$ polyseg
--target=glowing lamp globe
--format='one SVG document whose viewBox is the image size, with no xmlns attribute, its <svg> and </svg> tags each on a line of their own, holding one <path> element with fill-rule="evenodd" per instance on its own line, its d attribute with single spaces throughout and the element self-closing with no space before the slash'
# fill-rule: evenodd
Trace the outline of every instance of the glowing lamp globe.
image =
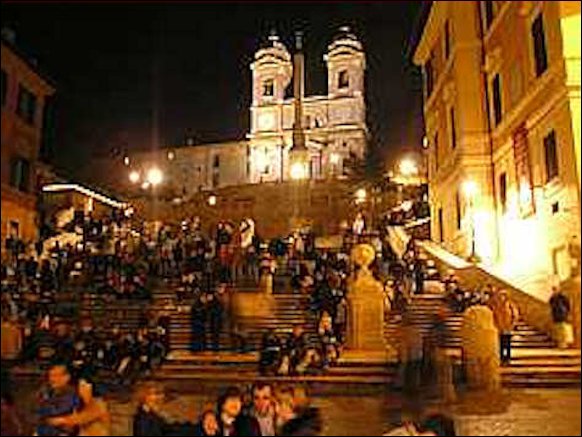
<svg viewBox="0 0 582 437">
<path fill-rule="evenodd" d="M 154 167 L 148 170 L 146 179 L 152 186 L 156 186 L 162 183 L 163 179 L 163 175 L 160 169 Z"/>
</svg>

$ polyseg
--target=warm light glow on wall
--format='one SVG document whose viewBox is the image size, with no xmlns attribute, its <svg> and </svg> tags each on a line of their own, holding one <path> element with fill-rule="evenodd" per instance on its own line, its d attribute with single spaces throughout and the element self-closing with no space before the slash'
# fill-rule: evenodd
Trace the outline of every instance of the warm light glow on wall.
<svg viewBox="0 0 582 437">
<path fill-rule="evenodd" d="M 524 179 L 522 179 L 519 190 L 519 201 L 520 205 L 527 205 L 531 204 L 532 200 L 532 191 L 530 185 L 528 181 Z"/>
<path fill-rule="evenodd" d="M 306 179 L 307 177 L 307 168 L 305 164 L 300 162 L 296 162 L 294 163 L 293 163 L 290 169 L 290 175 L 293 180 L 299 180 Z"/>
<path fill-rule="evenodd" d="M 495 215 L 493 211 L 476 208 L 473 213 L 473 221 L 475 228 L 475 247 L 476 253 L 481 263 L 487 265 L 492 265 L 495 261 L 494 256 L 495 258 L 494 250 L 491 243 L 496 239 L 492 232 L 492 228 Z"/>
<path fill-rule="evenodd" d="M 259 173 L 266 173 L 267 168 L 269 163 L 266 151 L 256 149 L 253 155 L 253 159 L 255 168 L 256 168 Z"/>
<path fill-rule="evenodd" d="M 537 227 L 536 220 L 532 218 L 522 219 L 516 214 L 511 214 L 504 217 L 501 221 L 501 240 L 504 261 L 501 267 L 503 273 L 511 277 L 518 277 L 522 275 L 526 275 L 530 272 L 536 270 L 539 266 L 544 264 L 544 245 L 542 239 L 543 234 Z"/>
<path fill-rule="evenodd" d="M 335 153 L 331 153 L 330 158 L 330 163 L 333 165 L 338 165 L 340 160 L 340 158 L 339 154 L 334 152 Z"/>
<path fill-rule="evenodd" d="M 466 180 L 468 181 L 463 182 L 462 189 L 465 196 L 469 199 L 474 199 L 477 194 L 478 190 L 478 187 L 475 181 L 470 180 Z"/>
</svg>

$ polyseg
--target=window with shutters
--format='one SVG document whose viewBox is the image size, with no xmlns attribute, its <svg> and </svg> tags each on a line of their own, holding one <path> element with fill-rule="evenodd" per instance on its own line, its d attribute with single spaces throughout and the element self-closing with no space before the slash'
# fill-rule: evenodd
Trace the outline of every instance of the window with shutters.
<svg viewBox="0 0 582 437">
<path fill-rule="evenodd" d="M 549 182 L 558 177 L 559 173 L 558 157 L 557 152 L 557 146 L 556 135 L 554 129 L 543 139 L 544 146 L 545 160 L 546 178 L 546 182 Z"/>
<path fill-rule="evenodd" d="M 338 88 L 342 89 L 343 88 L 348 88 L 349 86 L 349 77 L 348 72 L 347 70 L 343 70 L 339 72 L 338 77 Z"/>
<path fill-rule="evenodd" d="M 274 96 L 274 82 L 272 79 L 268 79 L 263 82 L 263 96 L 267 97 L 271 97 Z"/>
<path fill-rule="evenodd" d="M 37 98 L 32 92 L 22 85 L 19 85 L 18 102 L 16 113 L 24 120 L 30 124 L 35 124 L 35 119 L 37 102 Z"/>
<path fill-rule="evenodd" d="M 507 176 L 506 172 L 503 172 L 499 177 L 499 184 L 500 202 L 502 213 L 506 213 L 507 211 Z"/>
<path fill-rule="evenodd" d="M 450 142 L 452 150 L 456 149 L 457 143 L 456 119 L 456 117 L 454 107 L 449 108 L 449 116 L 450 138 Z"/>
<path fill-rule="evenodd" d="M 445 61 L 449 59 L 450 54 L 451 50 L 451 37 L 450 26 L 450 22 L 448 19 L 445 23 L 444 30 L 444 47 Z"/>
<path fill-rule="evenodd" d="M 10 185 L 14 188 L 22 192 L 28 192 L 30 189 L 30 162 L 26 159 L 17 157 L 12 159 L 10 167 Z"/>
<path fill-rule="evenodd" d="M 548 64 L 546 44 L 542 13 L 540 13 L 534 20 L 531 27 L 531 33 L 533 44 L 535 68 L 536 76 L 540 76 L 548 69 Z"/>
<path fill-rule="evenodd" d="M 457 190 L 455 197 L 455 201 L 456 219 L 457 229 L 460 230 L 461 228 L 462 221 L 462 217 L 461 200 L 460 194 Z"/>
<path fill-rule="evenodd" d="M 494 125 L 497 126 L 502 121 L 503 115 L 501 81 L 499 72 L 493 78 L 491 83 L 492 89 L 492 106 Z"/>
</svg>

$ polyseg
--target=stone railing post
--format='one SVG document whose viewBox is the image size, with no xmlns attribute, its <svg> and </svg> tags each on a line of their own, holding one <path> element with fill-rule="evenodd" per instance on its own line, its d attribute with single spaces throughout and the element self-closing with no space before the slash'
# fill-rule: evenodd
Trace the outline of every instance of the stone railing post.
<svg viewBox="0 0 582 437">
<path fill-rule="evenodd" d="M 486 306 L 475 306 L 468 309 L 464 314 L 461 334 L 462 340 L 463 357 L 468 386 L 472 389 L 481 391 L 492 392 L 500 390 L 501 384 L 498 330 L 495 326 L 492 311 Z"/>
</svg>

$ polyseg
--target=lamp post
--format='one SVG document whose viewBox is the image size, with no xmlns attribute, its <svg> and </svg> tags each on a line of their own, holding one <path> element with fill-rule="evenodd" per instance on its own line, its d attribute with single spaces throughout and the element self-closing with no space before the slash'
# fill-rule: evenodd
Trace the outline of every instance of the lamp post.
<svg viewBox="0 0 582 437">
<path fill-rule="evenodd" d="M 472 180 L 468 180 L 463 183 L 462 189 L 467 200 L 469 211 L 470 216 L 471 238 L 471 252 L 468 260 L 474 263 L 478 261 L 478 258 L 476 252 L 476 234 L 475 211 L 475 198 L 477 194 L 478 188 L 476 183 Z"/>
</svg>

